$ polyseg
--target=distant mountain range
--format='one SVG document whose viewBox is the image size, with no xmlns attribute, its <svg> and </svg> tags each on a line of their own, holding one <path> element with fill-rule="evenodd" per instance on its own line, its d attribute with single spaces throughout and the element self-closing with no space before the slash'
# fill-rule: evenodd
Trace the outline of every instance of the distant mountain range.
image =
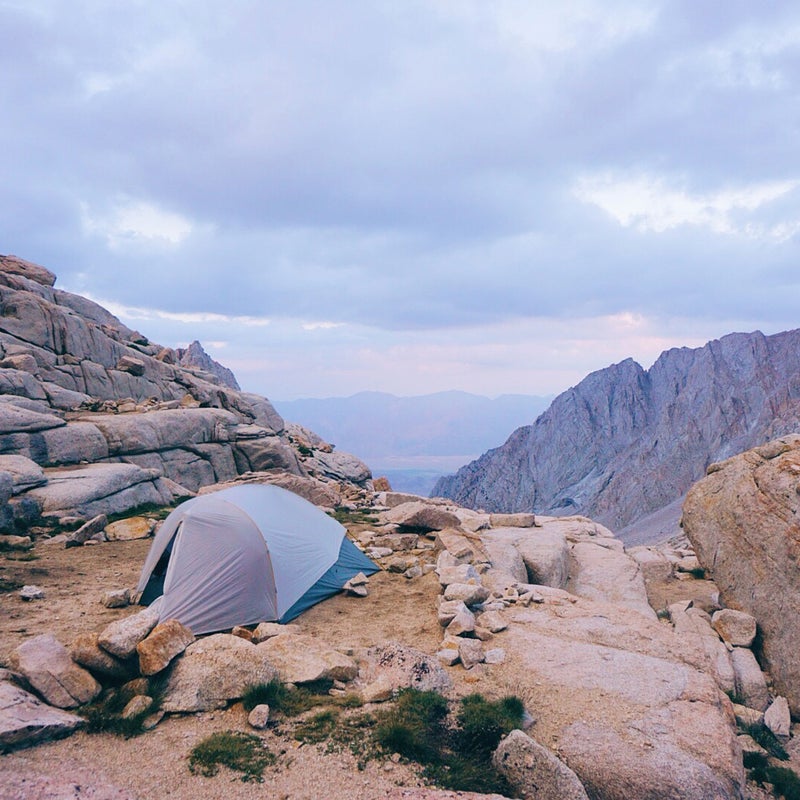
<svg viewBox="0 0 800 800">
<path fill-rule="evenodd" d="M 551 397 L 522 395 L 503 395 L 493 399 L 465 392 L 451 391 L 403 398 L 382 392 L 363 392 L 347 397 L 271 401 L 285 419 L 310 428 L 342 450 L 356 454 L 370 466 L 375 474 L 387 475 L 395 489 L 427 495 L 439 476 L 452 471 L 487 449 L 502 442 L 514 428 L 534 421 L 550 402 Z"/>
<path fill-rule="evenodd" d="M 800 430 L 800 329 L 769 336 L 760 332 L 731 334 L 697 349 L 677 348 L 665 351 L 648 371 L 630 359 L 593 373 L 555 399 L 536 421 L 514 431 L 505 443 L 436 483 L 433 491 L 470 507 L 498 511 L 532 510 L 550 514 L 585 514 L 611 527 L 629 542 L 652 540 L 676 531 L 683 496 L 710 464 L 784 434 Z"/>
</svg>

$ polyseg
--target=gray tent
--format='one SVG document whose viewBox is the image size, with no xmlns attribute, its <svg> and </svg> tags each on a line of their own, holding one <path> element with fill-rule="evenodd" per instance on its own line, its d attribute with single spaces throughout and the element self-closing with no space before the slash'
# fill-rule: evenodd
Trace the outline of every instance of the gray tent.
<svg viewBox="0 0 800 800">
<path fill-rule="evenodd" d="M 269 620 L 287 621 L 318 601 L 340 590 L 346 581 L 360 571 L 370 575 L 379 569 L 346 536 L 343 526 L 303 498 L 273 485 L 241 485 L 191 499 L 173 511 L 158 531 L 144 565 L 136 591 L 143 593 L 140 602 L 148 604 L 158 598 L 159 620 L 176 618 L 197 634 L 206 633 Z"/>
</svg>

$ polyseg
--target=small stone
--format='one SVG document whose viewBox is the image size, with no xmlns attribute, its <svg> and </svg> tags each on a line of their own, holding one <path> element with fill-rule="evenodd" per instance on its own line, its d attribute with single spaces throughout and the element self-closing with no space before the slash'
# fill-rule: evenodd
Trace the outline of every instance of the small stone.
<svg viewBox="0 0 800 800">
<path fill-rule="evenodd" d="M 470 669 L 476 665 L 484 661 L 485 656 L 482 644 L 479 640 L 473 639 L 462 639 L 459 645 L 458 651 L 460 660 L 465 669 Z"/>
<path fill-rule="evenodd" d="M 381 675 L 376 680 L 364 687 L 361 691 L 361 695 L 364 703 L 374 703 L 385 702 L 392 699 L 394 691 L 391 681 L 385 676 Z"/>
<path fill-rule="evenodd" d="M 481 614 L 476 621 L 479 626 L 488 630 L 492 633 L 497 633 L 507 629 L 508 624 L 504 616 L 498 611 L 492 609 Z"/>
<path fill-rule="evenodd" d="M 460 607 L 446 628 L 447 633 L 453 636 L 460 636 L 467 633 L 471 633 L 475 628 L 475 618 L 471 611 L 461 602 Z"/>
<path fill-rule="evenodd" d="M 128 606 L 130 603 L 130 589 L 123 589 L 121 590 L 111 590 L 104 593 L 101 598 L 101 604 L 107 608 L 119 608 Z"/>
<path fill-rule="evenodd" d="M 343 590 L 352 596 L 360 597 L 364 597 L 368 596 L 368 589 L 366 585 L 352 585 L 350 581 L 344 583 Z"/>
<path fill-rule="evenodd" d="M 248 716 L 248 724 L 252 727 L 260 730 L 266 728 L 269 720 L 270 708 L 268 704 L 259 704 L 251 710 Z"/>
<path fill-rule="evenodd" d="M 112 622 L 100 632 L 98 642 L 101 647 L 116 657 L 124 659 L 134 654 L 138 643 L 143 640 L 158 623 L 158 610 L 149 608 L 129 616 Z"/>
<path fill-rule="evenodd" d="M 126 705 L 120 716 L 124 719 L 128 719 L 146 713 L 153 705 L 153 698 L 146 695 L 135 695 Z"/>
<path fill-rule="evenodd" d="M 98 533 L 103 531 L 107 523 L 107 518 L 105 514 L 101 514 L 91 519 L 72 533 L 68 535 L 65 545 L 66 548 L 79 546 L 85 543 Z"/>
<path fill-rule="evenodd" d="M 494 635 L 488 629 L 481 627 L 476 623 L 473 633 L 474 637 L 479 640 L 483 642 L 487 642 L 494 638 Z"/>
<path fill-rule="evenodd" d="M 502 648 L 493 648 L 485 651 L 484 658 L 484 662 L 488 664 L 497 664 L 504 663 L 506 656 L 505 650 Z"/>
<path fill-rule="evenodd" d="M 231 634 L 233 635 L 251 642 L 253 641 L 253 632 L 246 627 L 238 625 L 231 629 Z"/>
<path fill-rule="evenodd" d="M 447 666 L 452 666 L 459 662 L 459 653 L 458 649 L 452 648 L 445 648 L 438 651 L 436 655 L 440 662 L 441 662 Z"/>
<path fill-rule="evenodd" d="M 283 634 L 299 633 L 300 629 L 298 625 L 288 624 L 286 625 L 275 622 L 261 622 L 252 633 L 251 639 L 254 644 L 260 643 L 275 636 Z"/>
<path fill-rule="evenodd" d="M 18 596 L 24 601 L 40 600 L 45 598 L 45 592 L 41 587 L 34 585 L 25 585 L 18 591 Z"/>
<path fill-rule="evenodd" d="M 418 565 L 414 565 L 414 566 L 405 571 L 402 575 L 407 579 L 414 579 L 422 576 L 424 570 Z"/>
</svg>

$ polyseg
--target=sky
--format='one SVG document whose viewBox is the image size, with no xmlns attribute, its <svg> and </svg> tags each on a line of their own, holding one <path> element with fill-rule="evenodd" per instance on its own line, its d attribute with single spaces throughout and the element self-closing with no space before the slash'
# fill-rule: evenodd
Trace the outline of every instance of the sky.
<svg viewBox="0 0 800 800">
<path fill-rule="evenodd" d="M 58 275 L 57 287 L 93 298 L 155 342 L 176 347 L 198 338 L 210 354 L 235 371 L 242 387 L 276 399 L 340 396 L 371 389 L 407 396 L 456 389 L 492 396 L 506 393 L 555 394 L 590 372 L 631 356 L 647 368 L 665 348 L 698 346 L 732 331 L 776 332 L 797 327 L 800 296 L 800 3 L 739 0 L 426 0 L 228 0 L 102 0 L 0 0 L 0 251 L 42 264 Z"/>
</svg>

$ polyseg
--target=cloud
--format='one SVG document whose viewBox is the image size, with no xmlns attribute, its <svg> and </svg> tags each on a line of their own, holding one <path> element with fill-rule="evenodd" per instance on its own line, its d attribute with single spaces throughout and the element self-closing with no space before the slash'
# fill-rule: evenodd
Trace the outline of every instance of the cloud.
<svg viewBox="0 0 800 800">
<path fill-rule="evenodd" d="M 745 235 L 759 238 L 788 239 L 796 231 L 799 221 L 783 222 L 767 227 L 742 218 L 742 213 L 753 212 L 793 191 L 800 184 L 800 180 L 788 180 L 721 189 L 710 193 L 694 194 L 682 189 L 670 187 L 664 179 L 649 174 L 629 177 L 606 173 L 598 175 L 584 176 L 578 180 L 574 190 L 575 196 L 583 202 L 594 204 L 608 213 L 624 227 L 632 227 L 641 232 L 653 231 L 659 233 L 683 225 L 705 226 L 714 233 Z"/>
<path fill-rule="evenodd" d="M 615 320 L 648 320 L 648 332 L 618 325 L 614 347 L 597 344 L 595 354 L 617 359 L 644 340 L 675 343 L 724 334 L 733 323 L 768 329 L 795 323 L 800 292 L 795 253 L 800 222 L 800 156 L 795 137 L 800 8 L 789 2 L 717 6 L 683 0 L 574 0 L 560 4 L 467 0 L 389 4 L 329 0 L 221 5 L 209 2 L 111 5 L 91 0 L 1 3 L 0 97 L 5 113 L 0 139 L 0 249 L 44 264 L 59 274 L 59 285 L 101 299 L 166 345 L 190 340 L 227 341 L 226 359 L 281 366 L 252 373 L 274 374 L 285 394 L 384 380 L 387 386 L 465 381 L 468 368 L 492 386 L 536 383 L 526 372 L 567 378 L 588 365 L 569 330 L 605 336 Z M 559 360 L 548 361 L 546 350 L 521 345 L 529 336 L 550 343 Z M 697 321 L 694 326 L 668 327 L 674 319 Z"/>
</svg>

